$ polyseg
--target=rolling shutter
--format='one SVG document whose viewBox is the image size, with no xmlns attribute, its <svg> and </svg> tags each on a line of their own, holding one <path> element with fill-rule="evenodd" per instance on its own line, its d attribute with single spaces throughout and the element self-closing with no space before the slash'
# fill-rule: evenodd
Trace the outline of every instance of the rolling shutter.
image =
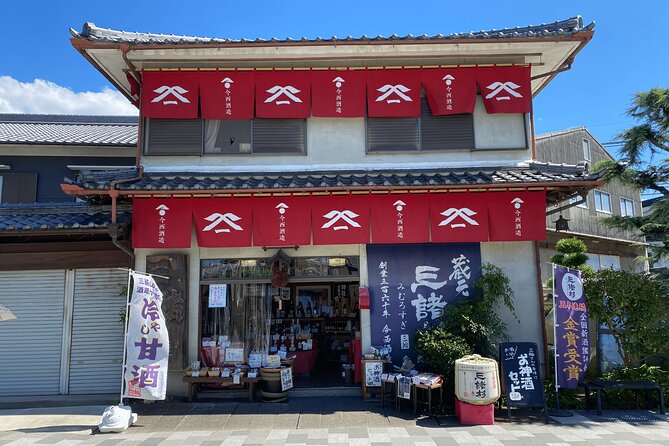
<svg viewBox="0 0 669 446">
<path fill-rule="evenodd" d="M 69 389 L 70 394 L 112 393 L 120 391 L 123 344 L 123 327 L 119 320 L 119 313 L 123 309 L 126 299 L 125 295 L 119 297 L 119 292 L 127 283 L 127 272 L 113 269 L 78 269 L 75 278 L 70 366 Z"/>
<path fill-rule="evenodd" d="M 259 154 L 300 153 L 305 153 L 306 141 L 306 119 L 255 119 L 253 122 L 253 153 Z"/>
<path fill-rule="evenodd" d="M 475 149 L 473 114 L 461 114 L 455 115 L 433 116 L 429 108 L 428 102 L 423 98 L 422 104 L 421 127 L 421 150 L 427 151 L 434 150 L 452 150 Z"/>
<path fill-rule="evenodd" d="M 419 146 L 419 133 L 418 118 L 367 118 L 367 142 L 368 152 L 417 151 Z"/>
<path fill-rule="evenodd" d="M 65 270 L 44 271 L 0 272 L 0 303 L 10 309 L 17 318 L 9 321 L 0 321 L 0 396 L 18 395 L 55 395 L 59 393 L 59 386 L 62 338 L 63 334 L 63 314 L 65 279 Z"/>
<path fill-rule="evenodd" d="M 203 144 L 203 121 L 200 119 L 149 119 L 146 127 L 148 130 L 146 137 L 146 148 L 145 153 L 148 155 L 201 155 Z"/>
</svg>

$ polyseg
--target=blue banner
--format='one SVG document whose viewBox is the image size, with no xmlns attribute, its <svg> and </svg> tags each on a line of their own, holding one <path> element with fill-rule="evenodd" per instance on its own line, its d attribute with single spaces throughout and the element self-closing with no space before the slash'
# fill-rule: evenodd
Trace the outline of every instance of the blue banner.
<svg viewBox="0 0 669 446">
<path fill-rule="evenodd" d="M 391 346 L 391 356 L 394 364 L 400 366 L 406 356 L 417 364 L 417 355 L 413 347 L 413 337 L 416 330 L 424 327 L 438 325 L 448 303 L 474 296 L 473 284 L 481 275 L 481 262 L 480 245 L 476 243 L 453 243 L 449 244 L 367 245 L 367 251 L 370 299 L 371 329 L 371 342 L 373 346 Z"/>
</svg>

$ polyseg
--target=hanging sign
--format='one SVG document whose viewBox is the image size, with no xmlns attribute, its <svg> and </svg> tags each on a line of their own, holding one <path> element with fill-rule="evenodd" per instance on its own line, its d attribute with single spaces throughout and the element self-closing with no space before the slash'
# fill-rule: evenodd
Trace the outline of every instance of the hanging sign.
<svg viewBox="0 0 669 446">
<path fill-rule="evenodd" d="M 209 284 L 208 308 L 225 308 L 227 305 L 227 285 L 223 284 Z"/>
<path fill-rule="evenodd" d="M 155 118 L 193 119 L 198 117 L 198 107 L 199 87 L 196 73 L 173 71 L 144 71 L 142 77 L 143 81 L 141 95 L 142 113 L 144 117 Z"/>
<path fill-rule="evenodd" d="M 396 70 L 368 70 L 367 75 L 367 105 L 369 117 L 419 117 L 421 113 L 421 93 L 420 70 L 416 69 L 400 69 Z"/>
<path fill-rule="evenodd" d="M 286 391 L 293 388 L 293 384 L 292 367 L 283 368 L 280 372 L 281 386 L 282 393 Z"/>
<path fill-rule="evenodd" d="M 191 242 L 192 203 L 190 199 L 174 199 L 134 198 L 132 208 L 132 248 L 190 248 Z"/>
<path fill-rule="evenodd" d="M 526 67 L 505 67 L 483 68 L 477 70 L 477 82 L 486 110 L 488 114 L 501 113 L 529 113 L 531 110 L 531 94 L 530 66 Z"/>
<path fill-rule="evenodd" d="M 543 383 L 540 372 L 539 357 L 539 351 L 536 343 L 530 342 L 508 342 L 500 344 L 501 371 L 504 380 L 507 406 L 540 407 L 544 407 L 545 403 Z"/>
<path fill-rule="evenodd" d="M 311 241 L 311 214 L 310 199 L 306 197 L 273 197 L 269 198 L 255 198 L 253 202 L 253 246 L 286 246 L 309 245 Z"/>
<path fill-rule="evenodd" d="M 429 197 L 424 194 L 390 194 L 374 196 L 370 199 L 372 218 L 372 242 L 377 244 L 384 243 L 424 243 L 430 241 L 429 224 Z"/>
<path fill-rule="evenodd" d="M 244 198 L 203 199 L 199 205 L 194 208 L 193 215 L 195 223 L 198 245 L 202 247 L 242 247 L 251 246 L 252 232 L 252 200 Z"/>
<path fill-rule="evenodd" d="M 557 386 L 565 388 L 575 388 L 583 379 L 589 363 L 590 356 L 589 333 L 586 298 L 580 271 L 561 266 L 554 265 L 553 272 L 555 303 L 554 312 Z"/>
<path fill-rule="evenodd" d="M 394 364 L 402 364 L 405 355 L 417 364 L 417 355 L 413 347 L 412 341 L 416 330 L 424 327 L 438 325 L 447 303 L 460 299 L 465 299 L 473 296 L 473 283 L 481 276 L 481 262 L 480 245 L 476 243 L 454 243 L 450 244 L 382 245 L 367 245 L 367 251 L 369 276 L 371 335 L 371 345 L 391 347 L 391 356 Z"/>
<path fill-rule="evenodd" d="M 488 241 L 489 234 L 488 219 L 488 202 L 493 194 L 471 194 L 445 193 L 432 195 L 430 199 L 430 219 L 432 242 L 473 242 Z"/>
<path fill-rule="evenodd" d="M 477 70 L 472 68 L 451 68 L 449 69 L 427 69 L 421 70 L 421 81 L 426 94 L 432 115 L 437 116 L 444 115 L 468 113 L 470 114 L 474 112 L 476 100 L 476 74 Z"/>
<path fill-rule="evenodd" d="M 365 94 L 365 73 L 361 70 L 326 70 L 324 71 L 313 71 L 311 75 L 312 97 L 312 115 L 318 117 L 364 117 L 366 109 Z"/>
<path fill-rule="evenodd" d="M 254 118 L 254 73 L 250 71 L 213 71 L 209 72 L 199 73 L 199 79 L 201 115 L 203 119 L 230 120 L 249 120 Z"/>
<path fill-rule="evenodd" d="M 312 221 L 313 245 L 346 244 L 364 244 L 369 242 L 370 236 L 370 207 L 369 203 L 370 197 L 366 195 L 331 196 L 312 197 Z"/>
<path fill-rule="evenodd" d="M 161 306 L 163 296 L 157 284 L 151 276 L 132 272 L 133 281 L 132 296 L 128 309 L 128 321 L 126 343 L 126 355 L 124 369 L 124 388 L 123 397 L 150 400 L 165 400 L 169 352 L 169 340 L 167 326 Z"/>
<path fill-rule="evenodd" d="M 487 195 L 489 220 L 490 224 L 490 241 L 515 241 L 546 240 L 546 191 L 522 192 L 501 192 Z"/>
<path fill-rule="evenodd" d="M 256 103 L 256 116 L 260 118 L 306 118 L 310 116 L 311 109 L 310 80 L 309 71 L 264 71 L 255 73 L 256 83 L 255 91 Z"/>
</svg>

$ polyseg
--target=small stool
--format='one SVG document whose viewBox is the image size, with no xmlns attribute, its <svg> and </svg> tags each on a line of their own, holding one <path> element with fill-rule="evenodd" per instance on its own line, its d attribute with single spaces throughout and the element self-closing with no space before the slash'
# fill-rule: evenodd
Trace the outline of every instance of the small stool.
<svg viewBox="0 0 669 446">
<path fill-rule="evenodd" d="M 386 395 L 388 388 L 390 392 L 391 401 L 394 401 L 396 390 L 396 380 L 381 380 L 381 391 L 382 407 L 385 407 Z"/>
<path fill-rule="evenodd" d="M 439 393 L 439 405 L 438 407 L 442 408 L 443 404 L 443 387 L 441 383 L 431 385 L 421 384 L 412 384 L 412 391 L 414 402 L 414 414 L 418 414 L 418 405 L 427 405 L 428 409 L 428 416 L 432 416 L 432 392 L 438 389 Z M 423 400 L 419 400 L 419 395 L 422 393 L 427 393 L 427 401 Z M 424 391 L 424 392 L 419 392 L 419 390 Z"/>
</svg>

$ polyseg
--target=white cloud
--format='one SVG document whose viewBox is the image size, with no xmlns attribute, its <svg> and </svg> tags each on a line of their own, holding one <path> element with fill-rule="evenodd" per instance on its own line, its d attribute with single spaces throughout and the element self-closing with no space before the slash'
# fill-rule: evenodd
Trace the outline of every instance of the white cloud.
<svg viewBox="0 0 669 446">
<path fill-rule="evenodd" d="M 107 115 L 137 115 L 138 111 L 122 94 L 107 87 L 99 92 L 77 92 L 49 81 L 36 79 L 32 82 L 20 82 L 9 76 L 0 76 L 0 113 L 56 114 Z"/>
</svg>

